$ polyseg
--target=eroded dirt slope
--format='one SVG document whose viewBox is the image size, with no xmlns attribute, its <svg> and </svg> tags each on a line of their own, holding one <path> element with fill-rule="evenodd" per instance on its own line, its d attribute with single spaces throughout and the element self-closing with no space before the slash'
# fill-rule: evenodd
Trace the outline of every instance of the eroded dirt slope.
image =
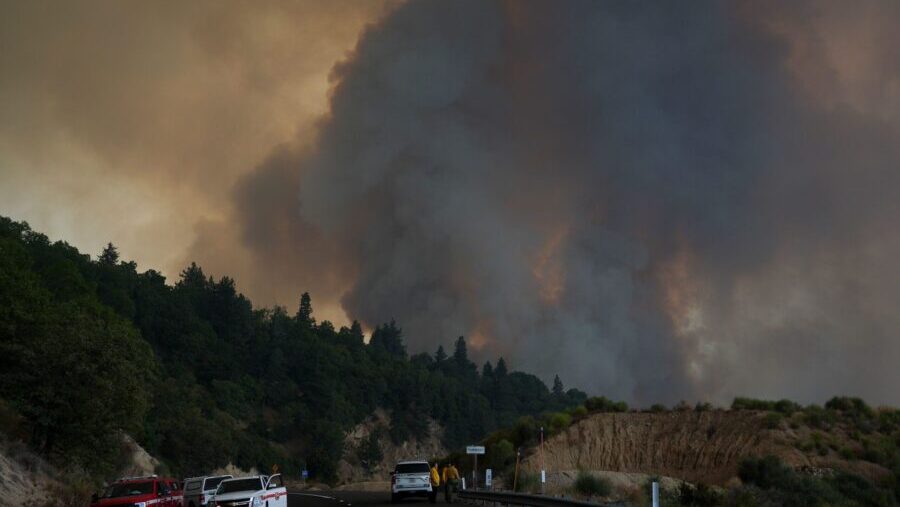
<svg viewBox="0 0 900 507">
<path fill-rule="evenodd" d="M 793 437 L 781 429 L 766 429 L 765 412 L 712 410 L 714 411 L 677 411 L 661 413 L 606 413 L 593 415 L 572 425 L 565 431 L 548 439 L 544 447 L 545 468 L 550 471 L 599 470 L 655 474 L 680 478 L 692 482 L 723 484 L 736 475 L 740 460 L 747 456 L 777 455 L 792 466 L 809 466 L 815 463 L 792 445 Z M 524 461 L 525 468 L 534 472 L 539 471 L 539 452 L 535 448 Z"/>
</svg>

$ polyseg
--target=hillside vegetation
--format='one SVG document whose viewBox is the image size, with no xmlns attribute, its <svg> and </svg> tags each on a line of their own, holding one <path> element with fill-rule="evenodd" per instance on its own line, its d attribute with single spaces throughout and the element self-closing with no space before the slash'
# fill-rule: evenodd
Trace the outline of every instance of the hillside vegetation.
<svg viewBox="0 0 900 507">
<path fill-rule="evenodd" d="M 895 505 L 900 497 L 900 410 L 884 407 L 872 408 L 858 398 L 834 397 L 824 405 L 801 406 L 788 400 L 772 401 L 737 398 L 728 410 L 701 404 L 692 407 L 683 403 L 671 409 L 657 405 L 648 410 L 629 410 L 624 403 L 591 397 L 585 404 L 560 413 L 547 414 L 537 419 L 526 417 L 507 428 L 493 433 L 484 441 L 489 450 L 485 465 L 501 472 L 507 486 L 511 485 L 517 447 L 523 451 L 518 484 L 525 490 L 535 490 L 542 460 L 552 492 L 571 494 L 607 490 L 606 476 L 642 474 L 680 479 L 687 482 L 669 493 L 668 505 Z M 640 503 L 646 501 L 646 487 L 630 491 L 617 491 L 617 498 Z M 542 457 L 538 442 L 541 425 L 546 430 Z"/>
<path fill-rule="evenodd" d="M 173 285 L 154 269 L 139 273 L 135 263 L 122 261 L 111 244 L 95 260 L 63 242 L 53 242 L 24 224 L 0 216 L 0 431 L 26 443 L 55 465 L 82 470 L 88 477 L 109 479 L 120 468 L 122 432 L 162 460 L 161 471 L 184 475 L 200 474 L 226 465 L 267 470 L 276 462 L 285 473 L 296 476 L 305 466 L 317 480 L 333 480 L 344 451 L 344 433 L 381 408 L 391 415 L 387 434 L 395 443 L 428 433 L 429 418 L 447 429 L 443 442 L 449 449 L 476 440 L 523 417 L 582 403 L 586 395 L 576 390 L 549 389 L 535 376 L 508 370 L 503 358 L 479 368 L 468 359 L 465 340 L 460 336 L 449 355 L 440 346 L 434 354 L 407 354 L 400 325 L 392 321 L 375 327 L 367 344 L 360 323 L 338 328 L 328 321 L 316 322 L 310 295 L 302 294 L 296 308 L 256 308 L 237 289 L 233 278 L 213 278 L 192 263 Z"/>
</svg>

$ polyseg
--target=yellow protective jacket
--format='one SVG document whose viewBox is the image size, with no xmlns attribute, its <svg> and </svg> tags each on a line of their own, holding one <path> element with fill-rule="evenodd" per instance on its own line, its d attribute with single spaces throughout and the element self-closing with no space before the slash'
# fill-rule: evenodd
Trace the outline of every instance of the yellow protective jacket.
<svg viewBox="0 0 900 507">
<path fill-rule="evenodd" d="M 431 483 L 433 487 L 438 487 L 441 483 L 441 478 L 439 474 L 438 470 L 436 466 L 432 466 L 430 470 L 431 476 Z"/>
<path fill-rule="evenodd" d="M 451 480 L 459 480 L 459 475 L 458 471 L 455 466 L 450 465 L 443 469 L 443 474 L 442 481 L 445 483 Z"/>
</svg>

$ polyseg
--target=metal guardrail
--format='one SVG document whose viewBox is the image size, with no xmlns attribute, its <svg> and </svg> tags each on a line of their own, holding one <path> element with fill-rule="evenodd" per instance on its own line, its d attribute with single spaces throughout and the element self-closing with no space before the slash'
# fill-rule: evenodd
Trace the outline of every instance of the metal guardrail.
<svg viewBox="0 0 900 507">
<path fill-rule="evenodd" d="M 622 506 L 626 504 L 617 502 L 604 504 L 592 503 L 559 497 L 555 497 L 520 493 L 483 491 L 473 490 L 458 490 L 457 495 L 460 499 L 471 500 L 477 500 L 508 505 L 512 505 L 528 507 L 587 507 L 610 506 Z"/>
</svg>

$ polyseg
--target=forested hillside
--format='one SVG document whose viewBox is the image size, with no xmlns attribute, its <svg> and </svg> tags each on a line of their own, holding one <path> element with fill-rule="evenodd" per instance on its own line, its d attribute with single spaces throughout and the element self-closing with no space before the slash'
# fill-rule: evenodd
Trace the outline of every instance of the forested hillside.
<svg viewBox="0 0 900 507">
<path fill-rule="evenodd" d="M 583 403 L 585 394 L 573 389 L 564 391 L 558 381 L 551 391 L 535 376 L 509 371 L 502 357 L 479 368 L 469 358 L 461 336 L 446 354 L 442 346 L 433 354 L 407 354 L 400 324 L 389 320 L 374 330 L 367 344 L 359 323 L 337 329 L 328 321 L 317 322 L 309 294 L 298 295 L 297 308 L 255 308 L 228 276 L 215 279 L 192 263 L 172 285 L 157 271 L 138 272 L 135 263 L 121 260 L 111 244 L 95 260 L 64 242 L 53 242 L 24 224 L 0 216 L 0 431 L 25 441 L 56 464 L 81 467 L 97 478 L 114 473 L 119 457 L 119 430 L 131 435 L 153 454 L 162 458 L 172 473 L 191 475 L 231 463 L 243 468 L 279 465 L 290 475 L 305 466 L 322 481 L 333 478 L 345 431 L 381 406 L 392 414 L 391 437 L 398 442 L 426 431 L 426 414 L 446 427 L 445 443 L 452 447 L 482 439 L 491 430 L 511 424 L 519 417 Z"/>
</svg>

